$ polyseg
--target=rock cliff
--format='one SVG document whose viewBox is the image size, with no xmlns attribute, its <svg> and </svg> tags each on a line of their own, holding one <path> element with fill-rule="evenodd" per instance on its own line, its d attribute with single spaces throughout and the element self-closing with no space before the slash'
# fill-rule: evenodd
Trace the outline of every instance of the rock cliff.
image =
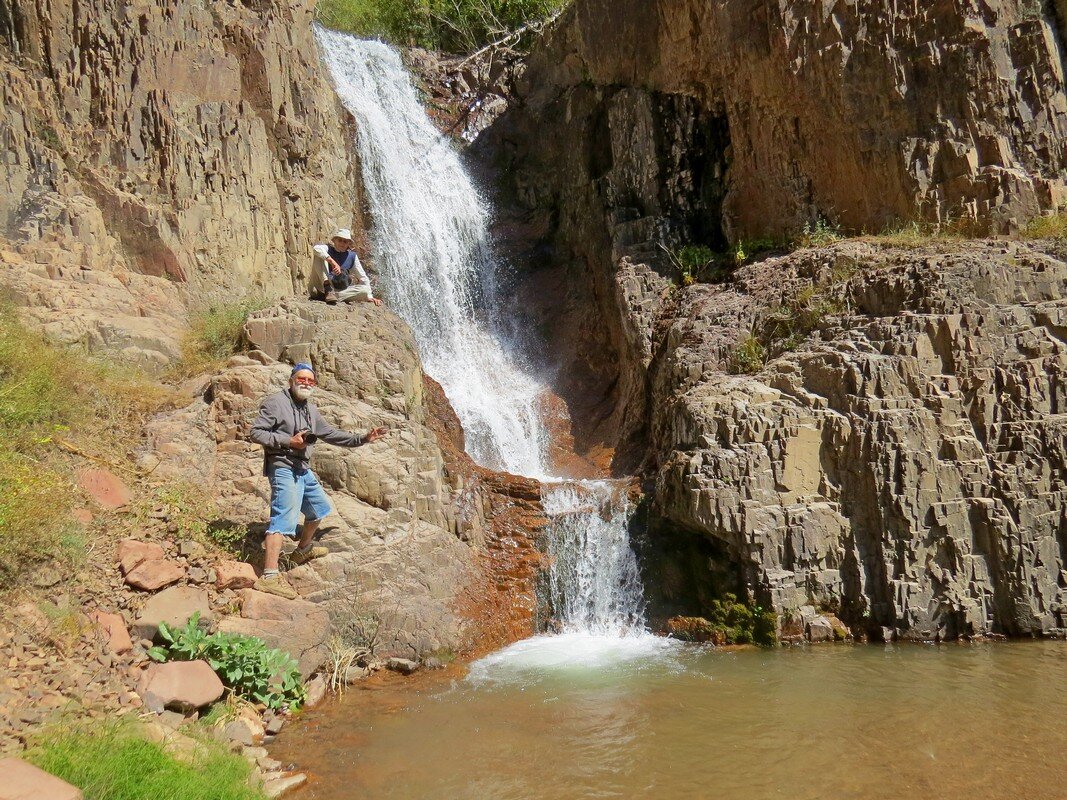
<svg viewBox="0 0 1067 800">
<path fill-rule="evenodd" d="M 876 232 L 913 220 L 962 232 L 1006 232 L 1062 205 L 1065 174 L 1062 3 L 1055 9 L 1009 0 L 987 3 L 658 2 L 579 0 L 531 57 L 511 107 L 476 144 L 501 175 L 506 232 L 528 252 L 519 304 L 563 363 L 561 392 L 571 406 L 581 447 L 615 447 L 615 471 L 640 470 L 653 487 L 646 565 L 650 587 L 668 609 L 698 613 L 693 598 L 740 583 L 753 599 L 800 623 L 830 609 L 866 636 L 928 639 L 994 632 L 1020 635 L 1061 633 L 1065 630 L 1062 525 L 1063 436 L 1058 431 L 1065 266 L 1060 246 L 954 239 L 906 250 L 874 242 L 840 244 L 746 266 L 721 285 L 679 286 L 678 253 L 689 244 L 723 250 L 751 237 L 793 238 L 807 225 Z"/>
<path fill-rule="evenodd" d="M 323 73 L 311 28 L 312 4 L 286 1 L 196 3 L 177 1 L 122 3 L 100 0 L 87 3 L 4 0 L 0 4 L 0 150 L 0 277 L 32 317 L 54 338 L 118 352 L 151 366 L 174 359 L 185 306 L 248 294 L 282 296 L 304 286 L 311 240 L 360 216 L 360 193 L 356 162 L 349 152 L 348 121 Z"/>
</svg>

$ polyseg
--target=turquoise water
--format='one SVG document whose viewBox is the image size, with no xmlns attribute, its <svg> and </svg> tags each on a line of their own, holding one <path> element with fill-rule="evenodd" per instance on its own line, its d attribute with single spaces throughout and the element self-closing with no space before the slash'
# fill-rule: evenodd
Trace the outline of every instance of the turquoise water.
<svg viewBox="0 0 1067 800">
<path fill-rule="evenodd" d="M 598 798 L 855 799 L 940 798 L 1067 798 L 1062 762 L 1067 744 L 1067 650 L 1060 642 L 931 646 L 841 646 L 723 652 L 642 639 L 621 648 L 558 638 L 533 640 L 474 664 L 468 677 L 434 677 L 369 685 L 290 726 L 276 749 L 316 777 L 302 797 L 319 800 L 350 798 L 533 798 L 579 800 Z"/>
</svg>

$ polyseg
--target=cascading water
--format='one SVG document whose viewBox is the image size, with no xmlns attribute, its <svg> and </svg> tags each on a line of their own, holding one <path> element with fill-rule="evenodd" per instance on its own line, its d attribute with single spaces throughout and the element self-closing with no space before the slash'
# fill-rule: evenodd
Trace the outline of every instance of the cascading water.
<svg viewBox="0 0 1067 800">
<path fill-rule="evenodd" d="M 397 52 L 387 45 L 317 28 L 316 35 L 342 101 L 357 120 L 357 142 L 373 223 L 373 248 L 380 277 L 391 307 L 411 325 L 427 373 L 441 383 L 463 425 L 471 457 L 485 466 L 554 482 L 547 465 L 546 437 L 539 413 L 539 400 L 547 387 L 532 374 L 517 342 L 506 335 L 494 316 L 503 306 L 496 295 L 497 266 L 490 250 L 487 209 L 451 144 L 432 126 Z M 629 510 L 623 488 L 609 481 L 554 484 L 544 491 L 544 509 L 552 519 L 552 601 L 563 635 L 533 639 L 516 645 L 526 665 L 572 664 L 590 653 L 622 648 L 621 642 L 652 639 L 643 635 L 642 591 L 636 559 L 628 539 Z M 484 661 L 510 656 L 507 650 Z"/>
<path fill-rule="evenodd" d="M 496 269 L 488 243 L 488 211 L 454 149 L 429 120 L 397 51 L 387 45 L 317 28 L 316 33 L 342 102 L 357 120 L 357 142 L 372 219 L 375 262 L 391 308 L 411 325 L 427 373 L 441 383 L 463 425 L 471 458 L 488 467 L 534 477 L 545 477 L 545 437 L 537 406 L 546 387 L 531 374 L 514 344 L 492 326 L 491 312 L 500 305 L 496 296 Z"/>
</svg>

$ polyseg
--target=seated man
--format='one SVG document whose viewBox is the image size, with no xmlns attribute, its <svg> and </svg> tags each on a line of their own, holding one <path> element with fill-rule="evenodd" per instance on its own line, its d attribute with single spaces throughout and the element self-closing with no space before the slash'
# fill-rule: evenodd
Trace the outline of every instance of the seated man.
<svg viewBox="0 0 1067 800">
<path fill-rule="evenodd" d="M 374 297 L 369 280 L 353 247 L 352 231 L 340 228 L 333 236 L 330 245 L 320 244 L 314 247 L 317 265 L 313 272 L 312 284 L 321 279 L 326 302 L 372 302 L 376 305 L 381 305 L 382 301 Z"/>
</svg>

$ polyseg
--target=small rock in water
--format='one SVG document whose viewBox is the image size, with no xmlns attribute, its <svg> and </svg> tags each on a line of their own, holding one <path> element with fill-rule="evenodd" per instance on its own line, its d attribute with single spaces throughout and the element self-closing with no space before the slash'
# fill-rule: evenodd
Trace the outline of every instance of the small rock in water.
<svg viewBox="0 0 1067 800">
<path fill-rule="evenodd" d="M 276 798 L 293 789 L 306 783 L 306 776 L 302 772 L 297 774 L 273 778 L 265 782 L 263 788 L 264 795 L 269 798 Z"/>
<path fill-rule="evenodd" d="M 410 660 L 397 657 L 387 659 L 385 665 L 387 669 L 406 675 L 409 675 L 418 670 L 419 666 L 416 662 Z"/>
</svg>

